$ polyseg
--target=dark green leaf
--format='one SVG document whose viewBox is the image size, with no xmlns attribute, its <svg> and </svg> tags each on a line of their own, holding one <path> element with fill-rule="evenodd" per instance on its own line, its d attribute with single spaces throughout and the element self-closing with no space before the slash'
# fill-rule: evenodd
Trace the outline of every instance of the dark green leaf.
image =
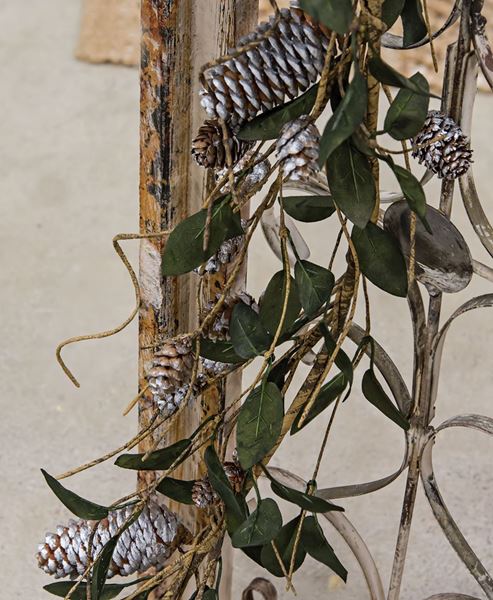
<svg viewBox="0 0 493 600">
<path fill-rule="evenodd" d="M 352 134 L 362 122 L 365 116 L 367 108 L 367 87 L 366 80 L 360 72 L 356 71 L 343 99 L 329 120 L 322 135 L 320 143 L 320 151 L 319 164 L 322 166 L 336 148 L 352 135 Z"/>
<path fill-rule="evenodd" d="M 45 470 L 40 469 L 48 485 L 61 502 L 74 514 L 80 518 L 92 520 L 99 520 L 105 518 L 108 514 L 108 508 L 94 503 L 83 498 L 71 491 L 67 489 L 59 482 L 55 478 L 48 474 Z"/>
<path fill-rule="evenodd" d="M 299 426 L 299 422 L 304 411 L 306 404 L 300 410 L 291 428 L 291 435 L 293 435 L 302 429 L 335 401 L 339 395 L 343 393 L 348 383 L 346 378 L 343 373 L 340 373 L 322 387 L 313 405 L 304 421 L 302 427 Z"/>
<path fill-rule="evenodd" d="M 234 492 L 227 476 L 212 444 L 205 450 L 204 458 L 207 468 L 209 480 L 212 486 L 224 503 L 226 511 L 227 528 L 230 533 L 234 531 L 244 522 L 247 517 L 247 513 L 243 504 Z"/>
<path fill-rule="evenodd" d="M 374 56 L 368 61 L 370 71 L 375 78 L 382 83 L 388 85 L 409 90 L 417 94 L 427 96 L 438 97 L 429 93 L 429 89 L 427 85 L 424 89 L 416 80 L 409 79 L 395 70 L 395 69 L 385 62 L 380 57 Z"/>
<path fill-rule="evenodd" d="M 371 222 L 364 229 L 360 229 L 355 226 L 352 232 L 352 238 L 358 257 L 361 270 L 366 277 L 378 287 L 391 294 L 402 297 L 406 297 L 408 285 L 406 263 L 398 244 L 390 234 Z"/>
<path fill-rule="evenodd" d="M 315 103 L 318 89 L 318 84 L 317 84 L 295 99 L 283 105 L 262 113 L 244 125 L 236 136 L 242 140 L 264 140 L 277 139 L 283 126 L 287 123 L 303 115 L 310 113 Z"/>
<path fill-rule="evenodd" d="M 242 406 L 238 417 L 236 437 L 238 457 L 242 467 L 247 470 L 263 459 L 274 446 L 281 432 L 284 413 L 283 398 L 277 386 L 273 382 L 264 382 L 250 393 Z"/>
<path fill-rule="evenodd" d="M 137 584 L 147 579 L 145 578 L 122 584 L 110 584 L 104 585 L 100 595 L 100 600 L 111 600 L 117 597 L 122 590 Z M 64 598 L 75 585 L 75 581 L 63 581 L 50 584 L 43 587 L 44 590 L 53 595 Z M 86 583 L 82 582 L 77 589 L 71 596 L 71 600 L 86 600 L 87 596 Z"/>
<path fill-rule="evenodd" d="M 227 201 L 228 197 L 215 201 L 212 210 L 209 241 L 206 251 L 203 247 L 204 235 L 207 216 L 207 210 L 204 209 L 182 221 L 175 227 L 170 235 L 165 248 L 162 264 L 162 268 L 164 276 L 178 275 L 189 272 L 209 259 L 219 248 L 223 242 L 232 237 L 243 235 L 244 231 L 241 226 L 240 213 L 234 213 Z"/>
<path fill-rule="evenodd" d="M 369 160 L 351 145 L 348 140 L 335 149 L 327 163 L 327 178 L 334 202 L 349 219 L 356 225 L 362 228 L 366 226 L 374 210 L 376 198 L 375 184 Z"/>
<path fill-rule="evenodd" d="M 335 208 L 331 196 L 294 196 L 283 198 L 283 207 L 286 213 L 296 220 L 304 222 L 315 222 L 323 220 L 329 217 L 335 212 Z"/>
<path fill-rule="evenodd" d="M 283 387 L 285 380 L 290 364 L 291 355 L 289 354 L 276 365 L 272 367 L 267 376 L 267 381 L 272 382 L 280 389 Z"/>
<path fill-rule="evenodd" d="M 258 564 L 258 565 L 263 566 L 261 560 L 261 554 L 263 547 L 264 546 L 257 546 L 253 547 L 249 547 L 243 548 L 240 550 L 253 561 Z"/>
<path fill-rule="evenodd" d="M 344 375 L 347 383 L 351 386 L 353 382 L 353 366 L 351 361 L 345 352 L 340 347 L 335 360 L 336 365 Z M 324 337 L 325 345 L 330 355 L 334 352 L 336 347 L 336 343 L 324 322 L 319 325 Z"/>
<path fill-rule="evenodd" d="M 405 0 L 384 0 L 382 7 L 382 19 L 386 24 L 389 29 L 396 21 L 401 14 L 404 6 Z"/>
<path fill-rule="evenodd" d="M 300 515 L 284 526 L 274 540 L 274 542 L 279 553 L 286 572 L 289 572 L 290 568 L 291 558 L 294 547 L 300 520 Z M 271 544 L 268 544 L 263 547 L 260 557 L 262 565 L 273 575 L 279 577 L 284 577 L 283 571 Z M 295 554 L 294 572 L 303 564 L 306 556 L 306 552 L 300 543 Z"/>
<path fill-rule="evenodd" d="M 191 444 L 190 439 L 181 440 L 166 448 L 150 453 L 149 457 L 143 461 L 144 454 L 122 454 L 114 463 L 121 468 L 137 470 L 165 470 L 171 467 L 186 450 Z M 182 460 L 187 456 L 185 455 Z"/>
<path fill-rule="evenodd" d="M 334 275 L 327 269 L 305 260 L 297 260 L 295 267 L 295 277 L 299 300 L 305 312 L 308 316 L 312 316 L 316 314 L 321 307 L 329 300 L 334 284 Z"/>
<path fill-rule="evenodd" d="M 427 28 L 422 9 L 420 0 L 406 0 L 401 15 L 404 33 L 404 48 L 422 40 L 427 36 Z"/>
<path fill-rule="evenodd" d="M 426 219 L 426 197 L 422 186 L 417 178 L 408 170 L 400 166 L 393 163 L 392 168 L 410 208 L 419 216 L 428 232 L 431 233 L 430 227 Z"/>
<path fill-rule="evenodd" d="M 347 571 L 337 557 L 333 549 L 327 540 L 319 524 L 313 516 L 305 517 L 302 528 L 301 537 L 301 543 L 306 551 L 315 559 L 329 567 L 346 583 L 347 578 Z"/>
<path fill-rule="evenodd" d="M 193 504 L 192 493 L 195 481 L 194 480 L 188 481 L 180 480 L 169 477 L 167 477 L 157 486 L 156 490 L 166 496 L 175 501 L 185 504 L 191 505 Z"/>
<path fill-rule="evenodd" d="M 288 487 L 274 479 L 269 475 L 272 491 L 281 498 L 300 507 L 304 510 L 316 513 L 323 513 L 333 511 L 344 511 L 343 508 L 316 496 L 305 493 Z"/>
<path fill-rule="evenodd" d="M 386 132 L 390 134 L 395 140 L 405 140 L 413 137 L 419 133 L 422 128 L 428 113 L 429 101 L 429 97 L 414 92 L 407 89 L 401 89 L 393 101 L 386 115 L 384 127 Z M 423 75 L 417 73 L 410 78 L 410 81 L 418 85 L 421 89 L 429 91 L 429 84 Z"/>
<path fill-rule="evenodd" d="M 200 356 L 204 358 L 228 364 L 239 364 L 246 361 L 245 359 L 237 355 L 234 349 L 232 342 L 224 340 L 213 341 L 207 338 L 202 337 L 200 341 Z"/>
<path fill-rule="evenodd" d="M 260 320 L 268 332 L 273 336 L 277 331 L 282 315 L 283 305 L 287 287 L 285 273 L 283 269 L 274 275 L 270 281 L 266 289 L 260 304 Z M 288 331 L 299 314 L 301 307 L 298 298 L 295 280 L 290 276 L 290 287 L 286 313 L 281 333 Z"/>
<path fill-rule="evenodd" d="M 353 16 L 352 4 L 352 0 L 300 0 L 300 5 L 301 9 L 308 13 L 317 21 L 325 25 L 330 29 L 342 35 L 347 32 L 351 24 Z"/>
<path fill-rule="evenodd" d="M 230 333 L 231 339 L 235 352 L 240 356 L 246 359 L 261 355 L 267 350 L 271 342 L 271 338 L 260 319 L 259 315 L 253 309 L 242 302 L 238 302 L 235 306 L 232 313 L 230 324 Z"/>
<path fill-rule="evenodd" d="M 362 388 L 365 398 L 386 416 L 402 428 L 407 431 L 410 426 L 408 421 L 387 395 L 376 378 L 374 372 L 370 369 L 365 372 L 362 381 Z"/>
<path fill-rule="evenodd" d="M 259 502 L 257 508 L 239 528 L 234 533 L 231 538 L 233 547 L 238 548 L 251 547 L 266 544 L 276 537 L 282 526 L 282 516 L 276 502 L 269 498 Z"/>
<path fill-rule="evenodd" d="M 205 591 L 203 596 L 203 600 L 219 600 L 218 592 L 216 590 L 212 589 L 209 589 Z"/>
</svg>

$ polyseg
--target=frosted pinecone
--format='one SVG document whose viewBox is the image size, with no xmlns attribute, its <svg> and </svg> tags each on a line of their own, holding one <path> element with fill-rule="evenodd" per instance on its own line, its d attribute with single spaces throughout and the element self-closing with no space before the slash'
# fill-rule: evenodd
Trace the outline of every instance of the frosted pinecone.
<svg viewBox="0 0 493 600">
<path fill-rule="evenodd" d="M 213 256 L 208 259 L 204 266 L 204 274 L 214 274 L 220 271 L 222 266 L 232 263 L 235 259 L 242 247 L 244 242 L 244 236 L 240 235 L 229 239 L 224 242 Z M 199 268 L 194 271 L 199 272 Z"/>
<path fill-rule="evenodd" d="M 412 140 L 413 146 L 413 157 L 417 158 L 419 163 L 423 163 L 440 178 L 455 179 L 465 174 L 471 166 L 472 160 L 472 153 L 469 140 L 463 133 L 458 124 L 450 117 L 439 111 L 430 111 L 421 132 Z M 441 136 L 445 136 L 431 144 L 430 141 Z"/>
<path fill-rule="evenodd" d="M 231 318 L 234 307 L 241 302 L 250 307 L 258 313 L 259 307 L 252 296 L 246 292 L 240 292 L 229 295 L 225 298 L 221 310 L 208 330 L 206 335 L 211 339 L 229 340 L 230 336 L 229 331 Z M 218 294 L 215 300 L 207 303 L 205 307 L 205 316 L 211 312 L 221 296 Z"/>
<path fill-rule="evenodd" d="M 304 12 L 295 8 L 281 10 L 280 19 L 277 24 L 273 15 L 268 22 L 261 23 L 254 32 L 240 39 L 237 56 L 210 68 L 205 71 L 205 87 L 201 91 L 201 103 L 211 118 L 220 118 L 229 124 L 234 132 L 244 123 L 263 111 L 268 110 L 298 96 L 316 82 L 322 71 L 330 33 L 326 29 L 308 19 Z M 248 49 L 248 44 L 260 40 L 254 48 Z"/>
<path fill-rule="evenodd" d="M 191 342 L 189 338 L 167 340 L 154 355 L 150 367 L 147 372 L 146 377 L 155 403 L 162 410 L 174 412 L 185 396 L 188 390 L 194 362 L 194 356 Z"/>
<path fill-rule="evenodd" d="M 202 368 L 204 372 L 207 377 L 216 377 L 224 374 L 229 371 L 232 366 L 231 364 L 204 358 L 202 361 Z"/>
<path fill-rule="evenodd" d="M 197 135 L 192 142 L 192 155 L 198 164 L 206 168 L 221 169 L 227 166 L 227 154 L 223 136 L 223 131 L 220 123 L 216 120 L 206 120 L 204 124 L 200 127 Z M 235 136 L 230 135 L 228 141 L 233 167 L 243 157 L 252 144 L 238 140 Z"/>
<path fill-rule="evenodd" d="M 192 491 L 192 499 L 194 503 L 197 507 L 202 509 L 208 507 L 213 503 L 218 501 L 218 497 L 211 485 L 207 477 L 203 479 L 195 481 Z"/>
<path fill-rule="evenodd" d="M 137 520 L 120 536 L 114 552 L 108 573 L 108 578 L 116 575 L 127 576 L 137 572 L 142 572 L 153 566 L 162 566 L 173 551 L 178 541 L 179 526 L 176 516 L 152 498 L 147 504 Z M 55 533 L 47 533 L 43 544 L 39 545 L 37 557 L 39 567 L 45 572 L 58 578 L 67 577 L 73 578 L 84 573 L 88 564 L 89 541 L 96 522 L 85 520 L 70 520 L 67 526 L 58 526 Z M 98 524 L 92 542 L 92 558 L 96 558 L 108 542 L 132 515 L 134 507 L 128 506 L 121 509 L 113 511 Z"/>
<path fill-rule="evenodd" d="M 225 462 L 223 466 L 226 474 L 231 485 L 235 493 L 241 493 L 245 479 L 245 473 L 241 467 L 238 461 L 233 457 L 233 461 L 229 461 Z"/>
<path fill-rule="evenodd" d="M 286 124 L 282 129 L 276 144 L 277 157 L 280 162 L 285 177 L 291 180 L 303 181 L 308 179 L 319 171 L 318 158 L 319 160 L 319 151 L 320 135 L 318 130 L 310 116 L 304 115 L 297 119 Z"/>
</svg>

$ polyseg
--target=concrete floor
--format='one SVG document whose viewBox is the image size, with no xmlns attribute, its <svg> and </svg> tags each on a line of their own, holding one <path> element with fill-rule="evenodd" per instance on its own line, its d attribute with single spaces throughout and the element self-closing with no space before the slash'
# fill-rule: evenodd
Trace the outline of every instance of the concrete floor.
<svg viewBox="0 0 493 600">
<path fill-rule="evenodd" d="M 136 431 L 133 417 L 121 418 L 121 410 L 133 394 L 136 378 L 136 325 L 116 337 L 67 349 L 66 356 L 83 385 L 75 390 L 54 361 L 54 349 L 59 340 L 75 334 L 101 330 L 118 323 L 127 315 L 134 299 L 128 277 L 112 250 L 111 239 L 116 232 L 137 230 L 138 126 L 138 77 L 137 70 L 80 64 L 71 59 L 78 26 L 78 3 L 74 0 L 27 0 L 21 4 L 0 0 L 0 64 L 2 131 L 0 143 L 0 242 L 3 259 L 0 280 L 2 303 L 0 362 L 1 419 L 0 598 L 47 598 L 41 587 L 49 581 L 35 566 L 33 556 L 43 533 L 69 517 L 42 481 L 40 466 L 54 474 L 101 454 L 129 438 Z M 444 497 L 470 543 L 491 570 L 493 566 L 492 440 L 475 432 L 456 430 L 443 434 L 436 447 L 436 472 Z M 319 486 L 357 482 L 385 476 L 400 463 L 402 450 L 400 433 L 361 398 L 357 381 L 353 395 L 338 417 L 319 479 Z M 488 311 L 467 314 L 452 327 L 444 354 L 437 423 L 459 412 L 491 413 L 491 356 L 493 321 Z M 435 593 L 452 591 L 484 597 L 447 543 L 420 492 L 402 595 L 403 600 L 422 600 Z M 363 535 L 376 560 L 386 586 L 391 565 L 404 482 L 400 480 L 374 495 L 344 502 L 348 516 Z M 410 326 L 405 302 L 371 290 L 374 333 L 410 382 L 411 358 Z M 350 572 L 348 586 L 340 585 L 325 569 L 309 559 L 294 582 L 301 599 L 332 597 L 336 600 L 361 600 L 366 597 L 362 574 L 334 531 L 326 532 Z M 490 161 L 493 130 L 491 97 L 478 97 L 474 136 L 477 184 L 491 217 Z M 133 475 L 104 465 L 70 481 L 73 488 L 99 502 L 109 502 L 133 485 Z M 310 472 L 325 423 L 316 423 L 282 446 L 275 462 L 300 474 Z M 260 237 L 250 259 L 249 291 L 258 295 L 277 264 Z M 305 227 L 315 261 L 323 258 L 336 231 L 332 222 Z M 234 598 L 240 598 L 242 588 L 262 570 L 237 554 Z M 491 291 L 491 285 L 475 279 L 465 292 L 445 299 L 445 315 L 474 294 Z M 453 216 L 455 223 L 467 233 L 475 258 L 491 263 L 475 239 L 458 200 Z M 437 185 L 429 186 L 429 202 L 436 202 Z"/>
</svg>

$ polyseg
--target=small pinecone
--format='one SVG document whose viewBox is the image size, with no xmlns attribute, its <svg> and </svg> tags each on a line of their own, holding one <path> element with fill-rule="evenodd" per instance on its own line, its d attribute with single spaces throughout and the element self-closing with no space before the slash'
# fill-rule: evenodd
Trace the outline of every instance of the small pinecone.
<svg viewBox="0 0 493 600">
<path fill-rule="evenodd" d="M 207 332 L 208 338 L 215 340 L 229 340 L 230 336 L 229 332 L 230 322 L 233 310 L 236 305 L 241 302 L 250 307 L 257 312 L 260 310 L 254 298 L 245 292 L 240 292 L 226 297 L 221 310 Z M 211 301 L 204 307 L 207 315 L 213 309 L 219 297 L 219 294 L 215 301 Z"/>
<path fill-rule="evenodd" d="M 224 463 L 223 467 L 230 483 L 233 489 L 237 493 L 241 493 L 245 479 L 245 473 L 241 467 L 237 460 L 232 460 Z"/>
<path fill-rule="evenodd" d="M 179 527 L 176 516 L 152 498 L 147 504 L 137 520 L 120 536 L 114 552 L 108 573 L 108 578 L 116 575 L 127 576 L 133 573 L 145 571 L 152 566 L 162 566 L 175 548 L 177 535 Z M 84 573 L 87 567 L 89 543 L 95 522 L 86 520 L 70 520 L 68 526 L 58 526 L 56 532 L 46 534 L 45 542 L 39 546 L 37 555 L 38 565 L 43 571 L 58 578 L 69 576 L 73 578 Z M 92 554 L 95 559 L 111 538 L 133 513 L 133 507 L 128 506 L 109 513 L 108 517 L 98 524 L 92 541 Z"/>
<path fill-rule="evenodd" d="M 225 374 L 231 368 L 231 364 L 213 360 L 211 359 L 202 359 L 202 368 L 207 377 L 216 377 Z"/>
<path fill-rule="evenodd" d="M 277 24 L 273 15 L 268 22 L 260 24 L 255 31 L 240 39 L 238 50 L 239 55 L 205 71 L 205 88 L 201 90 L 201 103 L 211 118 L 221 118 L 228 123 L 234 132 L 245 122 L 255 117 L 258 113 L 272 108 L 298 96 L 316 82 L 322 71 L 330 33 L 326 29 L 313 22 L 300 9 L 281 9 L 280 19 Z M 246 49 L 247 45 L 261 39 L 254 48 Z"/>
<path fill-rule="evenodd" d="M 291 180 L 306 180 L 317 173 L 319 169 L 318 161 L 319 157 L 319 151 L 320 135 L 318 130 L 310 116 L 304 115 L 295 120 L 287 123 L 282 129 L 276 144 L 277 157 L 281 164 L 285 176 Z"/>
<path fill-rule="evenodd" d="M 215 120 L 206 120 L 204 124 L 200 127 L 197 135 L 192 142 L 192 155 L 198 164 L 206 168 L 221 169 L 227 166 L 227 154 L 223 136 L 223 131 L 221 125 Z M 231 135 L 228 140 L 233 165 L 235 165 L 244 155 L 251 146 L 250 143 L 243 142 Z"/>
<path fill-rule="evenodd" d="M 207 477 L 203 479 L 195 481 L 192 491 L 192 498 L 195 505 L 200 508 L 206 508 L 218 500 L 218 496 L 213 489 Z"/>
<path fill-rule="evenodd" d="M 465 174 L 468 170 L 472 162 L 472 152 L 469 141 L 455 121 L 450 117 L 439 111 L 429 111 L 429 113 L 422 130 L 413 140 L 413 157 L 417 158 L 419 163 L 423 163 L 440 178 L 455 179 Z M 430 141 L 443 135 L 443 139 L 430 143 Z"/>
<path fill-rule="evenodd" d="M 242 235 L 227 240 L 221 245 L 219 249 L 207 262 L 204 266 L 204 274 L 214 274 L 218 272 L 223 265 L 229 264 L 234 261 L 242 247 L 244 242 L 244 236 Z M 197 273 L 200 269 L 196 269 Z"/>
<path fill-rule="evenodd" d="M 146 375 L 154 400 L 161 409 L 171 406 L 177 406 L 186 393 L 192 372 L 194 357 L 190 340 L 186 339 L 166 341 L 154 355 L 149 369 Z"/>
</svg>

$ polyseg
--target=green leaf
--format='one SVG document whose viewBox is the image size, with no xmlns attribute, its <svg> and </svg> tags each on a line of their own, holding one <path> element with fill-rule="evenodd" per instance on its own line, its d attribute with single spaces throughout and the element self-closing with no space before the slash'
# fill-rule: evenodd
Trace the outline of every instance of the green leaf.
<svg viewBox="0 0 493 600">
<path fill-rule="evenodd" d="M 268 476 L 271 482 L 271 488 L 274 493 L 281 498 L 300 507 L 304 510 L 316 513 L 323 513 L 333 511 L 344 511 L 343 508 L 316 496 L 305 493 L 288 487 L 275 480 L 269 473 Z"/>
<path fill-rule="evenodd" d="M 395 140 L 405 140 L 416 136 L 421 130 L 428 113 L 429 101 L 429 97 L 411 91 L 407 89 L 401 89 L 390 106 L 386 116 L 384 125 L 385 131 L 391 135 Z M 418 72 L 409 79 L 423 90 L 429 90 L 429 85 L 425 77 Z"/>
<path fill-rule="evenodd" d="M 188 481 L 175 479 L 167 476 L 157 487 L 156 490 L 171 499 L 180 503 L 189 505 L 193 505 L 192 492 L 195 482 L 194 480 Z"/>
<path fill-rule="evenodd" d="M 301 517 L 298 516 L 284 526 L 274 540 L 274 542 L 279 553 L 286 572 L 289 572 L 292 554 Z M 272 574 L 277 577 L 283 577 L 284 574 L 277 557 L 271 544 L 268 544 L 263 547 L 260 557 L 262 565 Z M 304 561 L 306 556 L 306 552 L 300 543 L 295 556 L 294 567 L 294 571 L 300 568 Z"/>
<path fill-rule="evenodd" d="M 371 222 L 363 229 L 354 227 L 351 235 L 358 257 L 361 270 L 366 277 L 375 285 L 390 294 L 406 298 L 408 286 L 406 263 L 401 251 L 393 236 Z"/>
<path fill-rule="evenodd" d="M 284 358 L 276 365 L 271 368 L 267 375 L 267 381 L 272 382 L 281 390 L 285 382 L 285 379 L 290 367 L 291 354 L 289 354 Z"/>
<path fill-rule="evenodd" d="M 335 360 L 336 365 L 344 375 L 347 383 L 352 387 L 354 372 L 352 362 L 344 351 L 340 347 Z M 324 337 L 325 345 L 329 354 L 331 354 L 335 351 L 336 343 L 328 329 L 326 324 L 323 322 L 319 325 Z"/>
<path fill-rule="evenodd" d="M 422 40 L 427 36 L 427 28 L 422 9 L 420 0 L 406 0 L 401 15 L 404 33 L 404 48 Z"/>
<path fill-rule="evenodd" d="M 237 135 L 238 139 L 251 141 L 277 139 L 283 126 L 287 123 L 299 117 L 310 113 L 315 103 L 318 89 L 318 84 L 312 87 L 306 92 L 293 100 L 287 103 L 262 113 L 244 125 Z"/>
<path fill-rule="evenodd" d="M 204 209 L 182 221 L 174 228 L 169 237 L 164 252 L 162 264 L 163 275 L 167 276 L 178 275 L 192 271 L 206 261 L 218 250 L 222 243 L 228 239 L 244 234 L 239 213 L 234 213 L 228 202 L 229 197 L 225 197 L 216 201 L 212 208 L 212 216 L 210 224 L 210 232 L 208 245 L 205 251 L 203 247 L 204 237 L 207 215 L 208 210 Z"/>
<path fill-rule="evenodd" d="M 166 448 L 150 453 L 147 459 L 142 460 L 145 454 L 124 454 L 118 457 L 114 464 L 122 468 L 136 470 L 165 470 L 171 467 L 188 448 L 192 444 L 190 439 L 181 440 Z M 185 459 L 185 455 L 180 462 Z"/>
<path fill-rule="evenodd" d="M 356 225 L 362 228 L 366 226 L 374 210 L 376 198 L 375 184 L 369 160 L 351 145 L 348 140 L 335 149 L 327 163 L 327 178 L 334 202 L 349 219 Z"/>
<path fill-rule="evenodd" d="M 117 597 L 123 589 L 133 586 L 146 580 L 148 578 L 143 578 L 123 584 L 110 584 L 104 585 L 100 595 L 100 600 L 111 600 Z M 42 589 L 55 596 L 64 598 L 69 592 L 75 584 L 75 581 L 63 581 L 46 585 Z M 86 583 L 82 582 L 77 589 L 71 596 L 71 600 L 86 600 L 87 596 Z"/>
<path fill-rule="evenodd" d="M 340 34 L 347 33 L 353 19 L 352 0 L 300 0 L 300 5 L 301 9 L 308 13 L 317 21 L 325 25 L 330 29 Z"/>
<path fill-rule="evenodd" d="M 301 427 L 299 425 L 306 404 L 302 407 L 292 425 L 290 433 L 293 435 L 302 429 L 333 403 L 344 391 L 347 386 L 347 379 L 343 373 L 340 373 L 322 387 L 314 403 Z"/>
<path fill-rule="evenodd" d="M 92 575 L 91 594 L 92 600 L 103 600 L 103 594 L 109 568 L 111 563 L 112 557 L 119 539 L 122 534 L 138 519 L 142 511 L 142 510 L 132 516 L 118 534 L 112 537 L 105 545 L 100 553 L 97 557 L 94 564 Z"/>
<path fill-rule="evenodd" d="M 304 222 L 317 222 L 325 219 L 329 217 L 336 211 L 331 196 L 325 196 L 294 196 L 283 198 L 283 207 L 286 213 L 296 220 Z"/>
<path fill-rule="evenodd" d="M 392 163 L 391 167 L 400 185 L 402 192 L 406 199 L 409 206 L 420 218 L 428 232 L 432 234 L 431 229 L 426 219 L 426 211 L 427 207 L 426 202 L 426 197 L 422 186 L 418 179 L 408 170 L 394 163 Z"/>
<path fill-rule="evenodd" d="M 207 359 L 228 364 L 240 364 L 246 361 L 245 359 L 237 355 L 231 341 L 221 340 L 213 341 L 207 338 L 201 337 L 200 342 L 200 356 Z"/>
<path fill-rule="evenodd" d="M 235 352 L 241 357 L 246 359 L 261 355 L 269 348 L 271 342 L 271 338 L 260 319 L 259 315 L 253 309 L 242 302 L 238 302 L 235 306 L 232 313 L 230 324 L 230 333 L 231 339 Z"/>
<path fill-rule="evenodd" d="M 428 85 L 423 88 L 416 80 L 410 79 L 401 74 L 388 64 L 384 62 L 379 56 L 372 56 L 368 63 L 370 71 L 375 78 L 382 83 L 388 85 L 395 87 L 406 89 L 416 94 L 438 98 L 440 98 L 429 93 L 429 89 Z"/>
<path fill-rule="evenodd" d="M 314 316 L 318 311 L 330 298 L 333 287 L 335 282 L 334 275 L 327 269 L 305 260 L 298 260 L 295 265 L 295 277 L 299 300 L 305 312 L 309 316 Z"/>
<path fill-rule="evenodd" d="M 403 429 L 407 431 L 410 426 L 408 421 L 400 411 L 393 403 L 386 393 L 377 379 L 372 369 L 368 369 L 365 373 L 362 380 L 362 387 L 363 393 L 366 399 L 385 415 Z"/>
<path fill-rule="evenodd" d="M 356 129 L 362 122 L 365 116 L 367 108 L 367 98 L 368 94 L 366 80 L 360 72 L 356 71 L 354 76 L 346 91 L 346 94 L 329 120 L 321 137 L 320 144 L 320 153 L 319 162 L 320 166 L 324 165 L 326 161 L 335 149 L 347 139 L 349 138 Z"/>
<path fill-rule="evenodd" d="M 241 551 L 253 561 L 258 564 L 258 565 L 263 566 L 261 560 L 261 553 L 263 549 L 263 546 L 257 546 L 253 547 L 249 547 L 241 548 Z"/>
<path fill-rule="evenodd" d="M 91 520 L 99 520 L 105 518 L 108 514 L 109 509 L 103 505 L 96 504 L 81 497 L 75 493 L 67 489 L 59 482 L 55 478 L 48 474 L 45 470 L 40 469 L 48 485 L 61 502 L 74 514 L 80 518 Z"/>
<path fill-rule="evenodd" d="M 211 445 L 205 449 L 204 458 L 207 468 L 209 480 L 212 486 L 224 503 L 226 511 L 227 528 L 230 533 L 236 530 L 245 520 L 248 516 L 244 505 L 237 496 L 232 488 L 228 478 L 213 446 Z"/>
<path fill-rule="evenodd" d="M 239 528 L 234 533 L 231 539 L 233 547 L 238 548 L 252 547 L 266 544 L 276 537 L 281 529 L 282 525 L 282 516 L 278 506 L 273 499 L 268 498 L 260 501 L 257 508 Z"/>
<path fill-rule="evenodd" d="M 236 437 L 237 443 L 238 458 L 243 469 L 247 470 L 263 459 L 274 446 L 281 432 L 284 413 L 283 398 L 277 386 L 273 383 L 264 381 L 261 385 L 254 389 L 249 395 L 242 406 L 238 417 Z"/>
<path fill-rule="evenodd" d="M 313 516 L 305 517 L 302 527 L 301 536 L 301 543 L 306 551 L 316 560 L 324 564 L 333 570 L 345 583 L 347 580 L 347 571 L 337 557 L 333 549 L 327 540 L 320 526 L 317 521 Z"/>
<path fill-rule="evenodd" d="M 218 592 L 213 589 L 209 589 L 204 592 L 203 596 L 203 600 L 219 600 Z"/>
<path fill-rule="evenodd" d="M 382 7 L 382 19 L 386 24 L 389 29 L 396 21 L 401 14 L 404 6 L 405 0 L 384 0 Z"/>
<path fill-rule="evenodd" d="M 286 294 L 286 279 L 284 269 L 274 275 L 270 281 L 266 289 L 260 304 L 260 320 L 268 332 L 274 337 L 281 319 L 284 299 Z M 296 319 L 301 308 L 298 298 L 295 280 L 290 276 L 290 287 L 286 313 L 281 333 L 287 332 Z"/>
</svg>

